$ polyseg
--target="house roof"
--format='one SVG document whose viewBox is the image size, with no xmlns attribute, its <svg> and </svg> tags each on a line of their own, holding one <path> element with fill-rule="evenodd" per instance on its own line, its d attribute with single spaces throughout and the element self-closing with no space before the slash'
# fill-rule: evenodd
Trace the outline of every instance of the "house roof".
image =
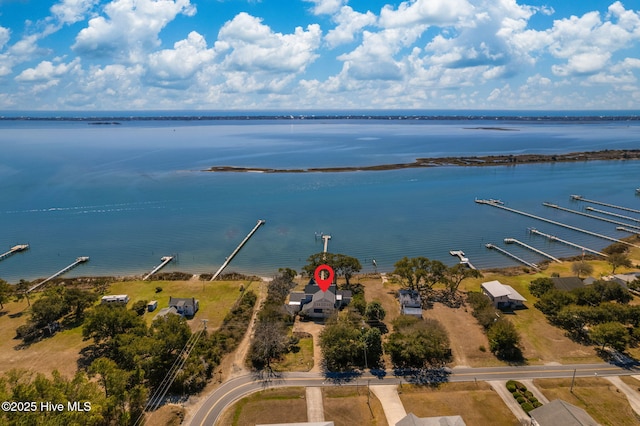
<svg viewBox="0 0 640 426">
<path fill-rule="evenodd" d="M 399 301 L 401 306 L 405 306 L 412 307 L 416 308 L 421 307 L 421 300 L 420 296 L 418 292 L 414 290 L 399 290 L 398 295 L 399 293 Z"/>
<path fill-rule="evenodd" d="M 510 294 L 509 290 L 503 284 L 496 280 L 487 282 L 481 284 L 481 287 L 494 298 L 506 296 Z"/>
<path fill-rule="evenodd" d="M 170 314 L 179 315 L 175 307 L 170 307 L 166 308 L 162 308 L 161 310 L 157 311 L 159 312 L 155 315 L 154 320 L 155 320 L 159 318 L 163 318 Z"/>
<path fill-rule="evenodd" d="M 595 426 L 598 424 L 587 412 L 580 408 L 559 399 L 557 399 L 548 403 L 529 412 L 530 416 L 541 426 L 552 426 L 556 425 L 571 426 Z"/>
<path fill-rule="evenodd" d="M 578 277 L 552 277 L 551 280 L 553 281 L 555 289 L 566 291 L 570 291 L 577 288 L 581 288 L 585 285 L 583 281 Z"/>
<path fill-rule="evenodd" d="M 172 306 L 195 306 L 196 302 L 197 301 L 193 298 L 175 298 L 170 296 L 169 305 Z"/>
<path fill-rule="evenodd" d="M 413 307 L 403 307 L 402 310 L 402 314 L 407 315 L 422 316 L 422 310 L 421 308 Z"/>
<path fill-rule="evenodd" d="M 320 422 L 305 422 L 291 423 L 269 424 L 261 424 L 255 426 L 334 426 L 334 422 L 332 421 L 324 421 Z"/>
<path fill-rule="evenodd" d="M 526 298 L 525 298 L 521 295 L 512 287 L 508 285 L 504 285 L 504 286 L 509 292 L 508 297 L 510 300 L 526 302 Z"/>
<path fill-rule="evenodd" d="M 289 304 L 300 304 L 306 297 L 305 293 L 301 292 L 291 292 L 289 296 Z"/>
<path fill-rule="evenodd" d="M 410 413 L 396 423 L 396 426 L 466 426 L 466 424 L 460 416 L 448 416 L 436 417 L 420 418 L 413 414 L 414 413 Z"/>
</svg>

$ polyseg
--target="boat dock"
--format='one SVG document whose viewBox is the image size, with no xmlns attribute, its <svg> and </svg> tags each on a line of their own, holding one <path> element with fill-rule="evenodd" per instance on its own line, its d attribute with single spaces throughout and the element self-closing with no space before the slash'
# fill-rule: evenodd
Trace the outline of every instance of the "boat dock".
<svg viewBox="0 0 640 426">
<path fill-rule="evenodd" d="M 11 256 L 16 253 L 28 250 L 30 248 L 29 244 L 20 244 L 22 245 L 17 245 L 13 246 L 10 250 L 2 254 L 0 254 L 0 261 L 1 261 Z"/>
<path fill-rule="evenodd" d="M 163 268 L 175 258 L 172 256 L 165 256 L 160 259 L 162 263 L 157 266 L 148 274 L 143 278 L 143 281 L 145 281 L 155 274 Z"/>
<path fill-rule="evenodd" d="M 633 247 L 640 248 L 640 246 L 618 239 L 586 230 L 566 224 L 532 214 L 522 211 L 507 207 L 503 205 L 492 202 L 489 200 L 476 199 L 475 203 L 487 205 L 505 210 L 514 213 L 528 217 L 572 230 L 603 239 L 624 244 Z"/>
<path fill-rule="evenodd" d="M 579 215 L 590 218 L 599 220 L 621 226 L 626 226 L 640 230 L 640 227 L 628 224 L 611 219 L 606 218 L 586 213 L 574 210 L 557 205 L 552 203 L 544 202 L 543 205 L 549 207 L 563 211 Z"/>
<path fill-rule="evenodd" d="M 30 292 L 34 290 L 48 282 L 64 274 L 77 266 L 90 260 L 90 257 L 78 257 L 75 262 L 71 264 L 44 280 L 28 289 L 27 292 Z"/>
<path fill-rule="evenodd" d="M 529 245 L 516 239 L 512 238 L 505 238 L 504 241 L 507 244 L 511 244 L 515 243 L 540 255 L 558 263 L 562 262 L 557 258 L 536 248 Z"/>
<path fill-rule="evenodd" d="M 210 281 L 214 281 L 222 272 L 225 269 L 235 256 L 248 241 L 259 228 L 267 222 L 264 220 L 258 220 L 256 225 L 247 235 L 231 254 L 225 261 L 212 277 Z"/>
<path fill-rule="evenodd" d="M 587 202 L 588 203 L 600 205 L 607 207 L 614 208 L 620 210 L 627 211 L 640 214 L 640 210 L 630 208 L 611 204 L 587 199 L 580 195 L 571 195 L 571 199 L 577 201 Z"/>
<path fill-rule="evenodd" d="M 453 256 L 457 256 L 460 260 L 460 264 L 464 265 L 471 269 L 476 270 L 476 267 L 472 264 L 471 263 L 467 257 L 465 257 L 465 253 L 461 250 L 452 250 L 448 253 Z"/>
<path fill-rule="evenodd" d="M 625 227 L 619 226 L 621 227 L 616 227 L 616 230 L 622 231 L 638 235 L 640 235 L 640 231 L 636 230 L 632 230 Z"/>
<path fill-rule="evenodd" d="M 604 257 L 609 257 L 605 254 L 597 251 L 568 241 L 549 234 L 544 233 L 539 231 L 534 228 L 529 228 L 530 233 L 548 238 L 551 241 L 559 242 L 569 246 L 575 248 L 594 254 Z"/>
<path fill-rule="evenodd" d="M 495 245 L 488 243 L 489 244 L 485 244 L 486 248 L 495 250 L 527 266 L 535 269 L 538 270 L 540 269 L 536 264 L 528 262 L 521 258 Z"/>
<path fill-rule="evenodd" d="M 584 210 L 592 211 L 598 213 L 615 217 L 625 220 L 640 223 L 640 219 L 635 218 L 615 213 L 591 207 L 592 206 L 588 206 L 584 208 L 586 209 Z"/>
</svg>

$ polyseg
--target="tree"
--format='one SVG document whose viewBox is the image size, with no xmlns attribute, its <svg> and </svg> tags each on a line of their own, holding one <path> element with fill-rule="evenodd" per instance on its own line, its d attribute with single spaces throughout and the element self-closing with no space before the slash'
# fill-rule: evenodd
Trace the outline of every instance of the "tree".
<svg viewBox="0 0 640 426">
<path fill-rule="evenodd" d="M 529 286 L 529 290 L 533 296 L 540 298 L 544 294 L 554 288 L 554 283 L 552 279 L 546 277 L 542 277 L 536 279 L 531 282 Z"/>
<path fill-rule="evenodd" d="M 487 337 L 489 341 L 490 351 L 500 358 L 513 361 L 517 361 L 522 359 L 522 354 L 519 348 L 520 341 L 520 337 L 514 325 L 507 319 L 501 318 L 490 327 L 487 333 Z"/>
<path fill-rule="evenodd" d="M 633 267 L 631 261 L 626 254 L 622 253 L 614 253 L 608 256 L 607 261 L 612 268 L 612 274 L 615 274 L 616 269 L 619 267 L 626 267 L 628 268 Z"/>
<path fill-rule="evenodd" d="M 98 305 L 92 311 L 87 314 L 84 323 L 82 332 L 85 339 L 92 338 L 96 344 L 106 344 L 110 345 L 117 336 L 133 330 L 138 330 L 138 334 L 142 335 L 146 334 L 147 329 L 143 319 L 134 312 L 120 306 Z"/>
<path fill-rule="evenodd" d="M 409 316 L 402 315 L 393 322 L 394 332 L 390 335 L 385 347 L 386 352 L 390 354 L 392 362 L 396 368 L 423 368 L 431 366 L 441 366 L 450 360 L 451 352 L 448 336 L 445 329 L 437 320 L 429 319 L 422 320 Z"/>
<path fill-rule="evenodd" d="M 348 287 L 350 283 L 350 278 L 356 273 L 360 272 L 362 267 L 358 259 L 353 257 L 342 254 L 335 254 L 331 265 L 334 269 L 336 276 L 341 276 L 345 278 L 346 284 Z"/>
<path fill-rule="evenodd" d="M 45 326 L 60 319 L 69 312 L 70 308 L 64 299 L 64 288 L 60 287 L 61 288 L 52 288 L 45 291 L 43 296 L 35 301 L 31 308 L 31 322 L 40 327 Z"/>
<path fill-rule="evenodd" d="M 561 308 L 574 302 L 575 298 L 572 294 L 554 289 L 544 293 L 534 305 L 537 308 L 550 318 L 553 318 L 559 312 Z"/>
<path fill-rule="evenodd" d="M 587 276 L 591 275 L 593 272 L 593 266 L 589 263 L 583 260 L 580 261 L 572 263 L 571 267 L 574 274 L 580 278 L 582 275 Z"/>
<path fill-rule="evenodd" d="M 265 367 L 271 371 L 271 362 L 280 358 L 289 350 L 289 340 L 287 336 L 287 331 L 285 325 L 281 322 L 270 322 L 260 321 L 256 326 L 251 346 L 249 352 L 249 357 L 254 367 L 259 368 Z"/>
<path fill-rule="evenodd" d="M 359 365 L 359 360 L 363 360 L 363 352 L 364 344 L 360 327 L 357 323 L 361 323 L 359 315 L 343 311 L 331 319 L 320 334 L 320 342 L 325 368 L 329 371 L 348 371 Z"/>
<path fill-rule="evenodd" d="M 482 276 L 480 272 L 475 269 L 471 269 L 465 265 L 459 263 L 455 265 L 446 269 L 445 274 L 445 283 L 451 295 L 458 290 L 459 286 L 464 279 L 471 278 L 478 278 Z"/>
<path fill-rule="evenodd" d="M 429 290 L 438 282 L 444 281 L 446 272 L 448 268 L 441 262 L 436 260 L 432 261 L 425 257 L 409 258 L 405 257 L 395 263 L 395 268 L 393 274 L 400 277 L 408 288 L 414 290 Z"/>
<path fill-rule="evenodd" d="M 590 338 L 595 342 L 601 345 L 601 349 L 604 350 L 605 346 L 610 346 L 616 350 L 621 352 L 625 350 L 629 342 L 629 335 L 626 328 L 621 324 L 617 322 L 608 322 L 606 323 L 600 324 L 593 326 L 589 334 Z"/>
<path fill-rule="evenodd" d="M 608 281 L 598 280 L 591 286 L 599 295 L 601 301 L 615 301 L 624 304 L 630 302 L 633 298 L 629 291 L 616 282 L 614 281 Z"/>
<path fill-rule="evenodd" d="M 4 304 L 8 301 L 10 297 L 13 293 L 13 286 L 12 286 L 4 280 L 0 279 L 0 309 L 4 309 Z"/>
<path fill-rule="evenodd" d="M 617 254 L 623 253 L 627 253 L 630 247 L 623 243 L 614 243 L 609 246 L 604 248 L 602 252 L 609 255 L 619 253 Z"/>
<path fill-rule="evenodd" d="M 369 368 L 376 368 L 380 366 L 383 353 L 382 338 L 382 334 L 378 328 L 372 327 L 365 330 L 362 335 L 362 339 L 365 351 L 366 351 L 366 361 L 363 365 Z"/>
<path fill-rule="evenodd" d="M 369 322 L 376 322 L 378 323 L 383 321 L 386 315 L 386 312 L 382 305 L 379 301 L 372 301 L 371 303 L 367 304 L 365 312 L 365 316 Z"/>
<path fill-rule="evenodd" d="M 63 294 L 63 301 L 73 310 L 76 321 L 83 319 L 84 311 L 95 303 L 98 297 L 97 294 L 76 287 L 66 288 Z"/>
<path fill-rule="evenodd" d="M 18 284 L 16 284 L 15 291 L 16 300 L 21 301 L 25 297 L 30 307 L 29 290 L 31 286 L 31 283 L 21 278 Z"/>
</svg>

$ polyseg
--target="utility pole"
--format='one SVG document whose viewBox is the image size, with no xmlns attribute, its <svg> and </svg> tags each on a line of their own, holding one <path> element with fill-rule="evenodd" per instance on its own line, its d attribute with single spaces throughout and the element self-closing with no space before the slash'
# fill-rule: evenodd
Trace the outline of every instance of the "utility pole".
<svg viewBox="0 0 640 426">
<path fill-rule="evenodd" d="M 573 389 L 575 380 L 576 373 L 576 369 L 574 369 L 571 385 L 570 390 L 571 393 L 573 393 Z"/>
</svg>

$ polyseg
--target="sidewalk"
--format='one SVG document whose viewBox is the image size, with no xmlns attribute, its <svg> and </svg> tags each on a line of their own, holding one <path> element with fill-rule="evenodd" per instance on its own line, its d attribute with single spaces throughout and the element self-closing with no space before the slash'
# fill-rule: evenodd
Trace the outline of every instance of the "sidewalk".
<svg viewBox="0 0 640 426">
<path fill-rule="evenodd" d="M 375 385 L 370 387 L 370 389 L 379 400 L 383 408 L 388 425 L 393 426 L 399 421 L 407 415 L 404 407 L 399 397 L 397 390 L 397 385 Z"/>
</svg>

